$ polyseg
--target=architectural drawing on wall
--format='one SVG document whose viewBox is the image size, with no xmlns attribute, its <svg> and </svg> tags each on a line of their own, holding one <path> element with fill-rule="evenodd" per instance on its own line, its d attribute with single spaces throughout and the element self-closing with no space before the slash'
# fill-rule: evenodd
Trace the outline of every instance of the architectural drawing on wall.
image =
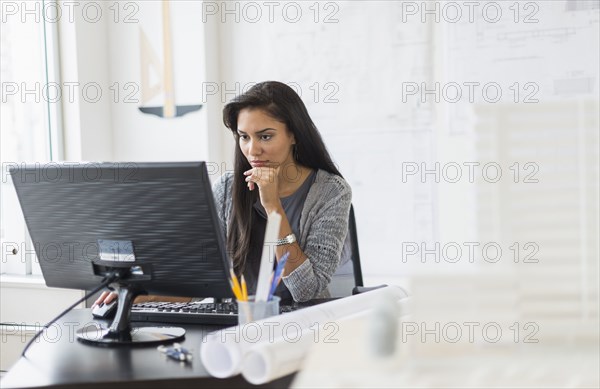
<svg viewBox="0 0 600 389">
<path fill-rule="evenodd" d="M 173 47 L 170 18 L 170 7 L 169 0 L 162 0 L 162 39 L 163 45 L 162 66 L 159 56 L 153 48 L 151 41 L 142 27 L 140 26 L 140 51 L 142 106 L 137 108 L 143 113 L 155 115 L 162 118 L 175 118 L 201 109 L 202 104 L 180 105 L 176 105 L 176 97 L 174 81 L 173 58 Z M 153 105 L 155 99 L 161 105 Z M 153 84 L 152 80 L 153 74 L 156 79 Z M 185 75 L 178 75 L 184 78 Z"/>
<path fill-rule="evenodd" d="M 483 92 L 484 86 L 498 85 L 502 95 L 499 103 L 511 103 L 518 104 L 569 99 L 575 97 L 592 98 L 598 94 L 599 83 L 597 70 L 599 37 L 598 30 L 600 16 L 599 7 L 585 5 L 599 2 L 592 1 L 574 2 L 556 2 L 543 2 L 538 6 L 525 9 L 523 4 L 517 13 L 517 3 L 500 3 L 504 17 L 497 23 L 487 21 L 477 13 L 472 24 L 465 20 L 458 23 L 444 23 L 440 29 L 447 46 L 442 65 L 443 76 L 438 80 L 442 86 L 453 81 L 462 86 L 463 98 L 459 103 L 447 104 L 448 121 L 451 134 L 463 134 L 466 128 L 473 128 L 472 122 L 465 126 L 465 119 L 472 116 L 471 104 L 462 104 L 468 90 L 463 83 L 479 83 L 472 97 L 475 103 L 494 104 Z M 555 59 L 560 55 L 560 60 Z"/>
</svg>

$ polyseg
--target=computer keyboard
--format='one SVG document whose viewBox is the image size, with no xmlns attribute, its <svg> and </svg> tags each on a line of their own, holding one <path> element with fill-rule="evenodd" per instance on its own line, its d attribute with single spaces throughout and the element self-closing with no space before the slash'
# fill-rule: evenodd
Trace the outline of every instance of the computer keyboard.
<svg viewBox="0 0 600 389">
<path fill-rule="evenodd" d="M 237 304 L 232 302 L 226 302 L 222 303 L 214 302 L 209 303 L 203 302 L 177 303 L 163 302 L 148 302 L 133 304 L 131 311 L 130 321 L 134 322 L 149 322 L 168 323 L 191 324 L 218 325 L 238 325 Z M 301 306 L 284 305 L 280 305 L 280 313 L 290 312 L 297 309 Z"/>
</svg>

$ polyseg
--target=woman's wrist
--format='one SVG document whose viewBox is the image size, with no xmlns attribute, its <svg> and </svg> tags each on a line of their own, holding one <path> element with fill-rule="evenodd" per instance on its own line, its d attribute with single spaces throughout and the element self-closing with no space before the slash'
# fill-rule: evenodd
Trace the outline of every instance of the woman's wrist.
<svg viewBox="0 0 600 389">
<path fill-rule="evenodd" d="M 280 200 L 278 199 L 277 203 L 275 204 L 270 204 L 264 205 L 263 203 L 263 206 L 267 215 L 272 214 L 270 213 L 275 212 L 281 215 L 285 214 Z"/>
</svg>

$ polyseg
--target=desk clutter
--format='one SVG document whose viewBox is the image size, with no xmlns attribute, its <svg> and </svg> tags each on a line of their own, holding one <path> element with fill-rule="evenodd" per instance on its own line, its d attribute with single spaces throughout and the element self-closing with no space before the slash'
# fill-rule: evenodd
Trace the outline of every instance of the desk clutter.
<svg viewBox="0 0 600 389">
<path fill-rule="evenodd" d="M 175 343 L 171 346 L 161 345 L 157 347 L 157 350 L 165 355 L 170 358 L 182 362 L 191 362 L 193 358 L 193 353 L 183 347 L 179 343 Z"/>
</svg>

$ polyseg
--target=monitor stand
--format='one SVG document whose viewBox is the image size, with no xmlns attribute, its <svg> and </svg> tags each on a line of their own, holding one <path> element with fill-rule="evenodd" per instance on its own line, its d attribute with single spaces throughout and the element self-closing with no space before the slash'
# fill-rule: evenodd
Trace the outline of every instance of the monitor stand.
<svg viewBox="0 0 600 389">
<path fill-rule="evenodd" d="M 86 343 L 97 345 L 115 346 L 120 345 L 147 345 L 173 342 L 184 338 L 185 330 L 179 327 L 131 327 L 130 322 L 130 314 L 134 299 L 139 293 L 133 285 L 125 283 L 119 283 L 118 292 L 118 305 L 115 317 L 109 328 L 103 328 L 97 323 L 92 323 L 76 331 L 76 335 L 79 340 Z"/>
</svg>

